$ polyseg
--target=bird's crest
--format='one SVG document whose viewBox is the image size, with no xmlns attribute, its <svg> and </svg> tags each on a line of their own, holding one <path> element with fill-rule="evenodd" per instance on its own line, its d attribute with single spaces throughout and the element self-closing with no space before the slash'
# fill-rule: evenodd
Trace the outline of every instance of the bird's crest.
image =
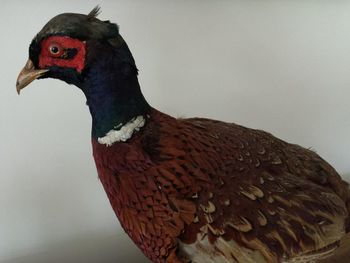
<svg viewBox="0 0 350 263">
<path fill-rule="evenodd" d="M 100 6 L 98 5 L 94 7 L 87 16 L 87 19 L 90 20 L 96 19 L 98 15 L 99 15 L 101 11 L 100 10 Z"/>
</svg>

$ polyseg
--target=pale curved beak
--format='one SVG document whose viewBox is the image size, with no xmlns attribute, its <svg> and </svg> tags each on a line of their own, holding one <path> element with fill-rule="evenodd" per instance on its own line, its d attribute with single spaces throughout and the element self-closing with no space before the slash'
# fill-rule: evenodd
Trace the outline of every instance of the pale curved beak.
<svg viewBox="0 0 350 263">
<path fill-rule="evenodd" d="M 48 71 L 50 70 L 46 69 L 35 69 L 35 68 L 32 61 L 29 58 L 24 67 L 19 74 L 17 79 L 16 86 L 17 93 L 20 94 L 20 91 L 28 85 L 34 80 L 38 78 Z"/>
</svg>

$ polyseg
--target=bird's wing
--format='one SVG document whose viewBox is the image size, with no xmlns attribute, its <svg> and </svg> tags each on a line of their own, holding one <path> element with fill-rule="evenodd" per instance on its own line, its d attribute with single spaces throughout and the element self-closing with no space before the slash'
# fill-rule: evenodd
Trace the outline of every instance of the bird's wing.
<svg viewBox="0 0 350 263">
<path fill-rule="evenodd" d="M 280 262 L 304 257 L 313 258 L 322 257 L 345 233 L 345 222 L 348 216 L 346 203 L 349 193 L 347 184 L 343 182 L 335 170 L 312 151 L 282 141 L 265 132 L 249 129 L 238 125 L 203 119 L 181 119 L 176 121 L 158 118 L 156 122 L 149 123 L 142 137 L 143 148 L 152 162 L 152 168 L 146 173 L 146 178 L 155 178 L 158 187 L 166 199 L 166 215 L 161 228 L 172 238 L 176 238 L 179 250 L 175 249 L 179 256 L 195 262 L 237 262 L 241 263 Z"/>
<path fill-rule="evenodd" d="M 300 147 L 286 143 L 264 132 L 249 129 L 236 125 L 202 119 L 185 120 L 186 124 L 182 129 L 187 147 L 186 151 L 191 151 L 191 160 L 196 168 L 201 166 L 202 170 L 192 170 L 192 178 L 198 176 L 197 183 L 201 189 L 195 202 L 197 206 L 196 221 L 189 225 L 180 240 L 181 251 L 195 262 L 275 262 L 301 259 L 308 260 L 324 257 L 335 245 L 345 233 L 345 223 L 348 214 L 345 201 L 339 193 L 347 187 L 333 169 L 316 154 Z"/>
</svg>

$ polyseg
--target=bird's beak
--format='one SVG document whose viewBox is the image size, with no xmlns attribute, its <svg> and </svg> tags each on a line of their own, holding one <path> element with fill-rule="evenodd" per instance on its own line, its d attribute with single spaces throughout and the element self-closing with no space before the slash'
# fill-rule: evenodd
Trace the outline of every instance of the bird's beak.
<svg viewBox="0 0 350 263">
<path fill-rule="evenodd" d="M 24 67 L 19 74 L 17 79 L 16 86 L 17 93 L 20 94 L 20 91 L 28 85 L 34 80 L 38 78 L 48 71 L 50 70 L 46 69 L 35 69 L 35 68 L 32 61 L 29 58 Z"/>
</svg>

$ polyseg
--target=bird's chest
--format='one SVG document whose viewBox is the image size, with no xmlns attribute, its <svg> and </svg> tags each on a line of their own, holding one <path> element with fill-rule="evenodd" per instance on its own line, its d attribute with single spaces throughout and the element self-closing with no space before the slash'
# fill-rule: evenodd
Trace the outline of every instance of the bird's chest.
<svg viewBox="0 0 350 263">
<path fill-rule="evenodd" d="M 93 142 L 94 153 L 94 157 L 100 180 L 114 210 L 126 231 L 131 233 L 141 225 L 142 219 L 152 219 L 151 210 L 146 208 L 152 205 L 153 195 L 152 189 L 157 191 L 157 187 L 154 184 L 152 178 L 145 176 L 148 166 L 146 158 L 134 147 L 130 147 L 130 145 L 115 145 L 108 147 Z"/>
<path fill-rule="evenodd" d="M 169 233 L 169 221 L 173 216 L 173 212 L 168 203 L 168 196 L 164 193 L 153 175 L 150 162 L 143 154 L 135 148 L 125 147 L 115 147 L 115 148 L 97 145 L 93 141 L 94 153 L 94 157 L 99 176 L 112 207 L 116 214 L 122 226 L 138 247 L 151 259 L 155 262 L 163 262 L 161 259 L 174 247 L 174 240 Z"/>
</svg>

